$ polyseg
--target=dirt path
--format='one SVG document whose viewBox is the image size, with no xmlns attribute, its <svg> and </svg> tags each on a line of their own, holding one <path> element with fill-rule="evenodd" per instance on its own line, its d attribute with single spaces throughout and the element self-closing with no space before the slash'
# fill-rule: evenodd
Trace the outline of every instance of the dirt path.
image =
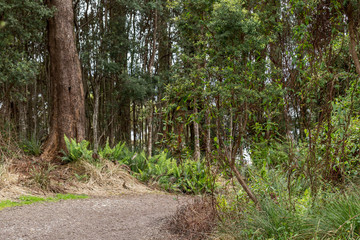
<svg viewBox="0 0 360 240">
<path fill-rule="evenodd" d="M 44 240 L 58 239 L 95 240 L 124 240 L 177 239 L 162 228 L 166 218 L 174 213 L 179 205 L 184 204 L 188 201 L 186 198 L 160 194 L 144 194 L 142 195 L 127 195 L 110 198 L 97 198 L 81 200 L 70 200 L 52 203 L 37 204 L 19 207 L 5 209 L 0 212 L 0 239 L 19 240 L 35 239 Z"/>
</svg>

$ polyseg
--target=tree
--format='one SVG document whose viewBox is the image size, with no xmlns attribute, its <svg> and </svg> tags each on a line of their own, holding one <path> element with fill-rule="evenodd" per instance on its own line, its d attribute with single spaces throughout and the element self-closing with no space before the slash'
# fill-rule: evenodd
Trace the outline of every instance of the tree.
<svg viewBox="0 0 360 240">
<path fill-rule="evenodd" d="M 50 60 L 50 87 L 52 99 L 51 104 L 50 133 L 46 142 L 44 151 L 42 157 L 46 159 L 53 159 L 61 149 L 65 149 L 64 135 L 70 138 L 73 138 L 79 141 L 83 140 L 85 136 L 85 116 L 84 93 L 82 80 L 80 63 L 75 43 L 73 6 L 72 0 L 49 0 L 49 7 L 55 7 L 56 10 L 53 17 L 48 21 L 48 44 Z"/>
</svg>

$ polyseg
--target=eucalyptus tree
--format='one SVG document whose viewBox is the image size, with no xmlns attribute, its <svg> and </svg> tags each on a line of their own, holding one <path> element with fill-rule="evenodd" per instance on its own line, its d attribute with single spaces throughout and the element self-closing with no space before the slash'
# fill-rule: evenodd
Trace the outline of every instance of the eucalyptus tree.
<svg viewBox="0 0 360 240">
<path fill-rule="evenodd" d="M 49 8 L 55 8 L 54 16 L 49 19 L 48 28 L 48 37 L 50 64 L 51 98 L 52 96 L 51 105 L 50 131 L 42 156 L 44 158 L 52 158 L 56 157 L 61 149 L 66 149 L 64 136 L 80 141 L 85 138 L 85 98 L 80 63 L 75 42 L 74 25 L 74 19 L 73 4 L 72 0 L 50 0 L 48 4 Z"/>
</svg>

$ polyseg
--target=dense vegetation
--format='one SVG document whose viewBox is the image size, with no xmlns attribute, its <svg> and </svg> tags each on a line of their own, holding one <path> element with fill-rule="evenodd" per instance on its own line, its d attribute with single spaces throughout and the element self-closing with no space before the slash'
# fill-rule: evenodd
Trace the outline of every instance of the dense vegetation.
<svg viewBox="0 0 360 240">
<path fill-rule="evenodd" d="M 356 239 L 360 237 L 360 193 L 356 190 L 359 184 L 360 130 L 360 83 L 359 41 L 360 3 L 356 0 L 286 0 L 282 1 L 224 0 L 73 0 L 75 40 L 80 60 L 85 102 L 85 140 L 81 142 L 65 137 L 67 148 L 58 153 L 64 164 L 84 159 L 96 165 L 99 159 L 107 159 L 127 166 L 128 170 L 139 179 L 174 192 L 213 194 L 217 200 L 220 220 L 233 224 L 219 226 L 219 235 L 241 239 Z M 19 152 L 8 146 L 18 145 L 28 154 L 39 156 L 52 128 L 53 94 L 50 70 L 48 23 L 58 9 L 44 4 L 42 0 L 7 0 L 0 3 L 0 164 L 12 158 L 19 158 Z"/>
</svg>

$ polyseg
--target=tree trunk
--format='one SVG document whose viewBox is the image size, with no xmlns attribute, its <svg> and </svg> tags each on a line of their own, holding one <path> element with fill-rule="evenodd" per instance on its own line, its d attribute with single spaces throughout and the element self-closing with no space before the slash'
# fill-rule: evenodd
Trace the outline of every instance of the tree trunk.
<svg viewBox="0 0 360 240">
<path fill-rule="evenodd" d="M 27 127 L 29 124 L 27 121 L 27 106 L 28 104 L 24 101 L 19 101 L 18 105 L 19 109 L 19 127 L 20 133 L 19 131 L 20 137 L 23 140 L 27 138 Z M 28 98 L 27 93 L 27 86 L 24 86 L 26 87 L 22 89 L 22 91 L 24 94 L 26 99 Z"/>
<path fill-rule="evenodd" d="M 194 122 L 193 120 L 194 126 L 194 142 L 195 146 L 194 153 L 194 158 L 195 160 L 199 160 L 200 158 L 200 149 L 199 132 L 199 125 L 197 121 L 198 114 L 198 110 L 196 105 L 196 101 L 195 100 L 194 113 Z"/>
<path fill-rule="evenodd" d="M 50 127 L 50 133 L 46 142 L 42 158 L 47 159 L 54 159 L 58 154 L 61 149 L 65 149 L 64 135 L 70 138 L 73 138 L 79 141 L 83 140 L 85 136 L 85 115 L 84 92 L 82 80 L 80 63 L 75 43 L 74 25 L 74 17 L 72 0 L 49 0 L 49 7 L 57 9 L 54 15 L 48 22 L 48 42 L 50 61 L 50 76 L 52 104 L 51 108 Z"/>
<path fill-rule="evenodd" d="M 211 153 L 211 117 L 210 110 L 208 107 L 205 114 L 206 133 L 206 160 L 209 165 L 210 165 Z"/>
<path fill-rule="evenodd" d="M 94 152 L 97 153 L 98 148 L 99 144 L 98 135 L 98 124 L 99 108 L 100 90 L 100 84 L 96 83 L 94 95 L 95 100 L 93 114 L 93 136 Z"/>
<path fill-rule="evenodd" d="M 348 26 L 350 42 L 349 47 L 349 51 L 351 55 L 355 65 L 357 74 L 360 76 L 360 64 L 358 56 L 356 50 L 356 44 L 357 46 L 356 39 L 356 33 L 355 35 L 356 30 L 354 24 L 353 8 L 352 4 L 349 4 L 347 12 L 348 20 Z"/>
<path fill-rule="evenodd" d="M 154 23 L 153 38 L 151 55 L 148 67 L 148 72 L 151 78 L 153 74 L 152 70 L 154 63 L 156 51 L 156 47 L 157 29 L 157 16 L 158 18 L 157 10 L 155 10 Z M 152 139 L 153 133 L 153 121 L 154 115 L 153 117 L 154 107 L 153 100 L 150 100 L 150 112 L 148 130 L 148 156 L 150 159 L 152 155 L 152 151 L 153 137 Z"/>
<path fill-rule="evenodd" d="M 148 125 L 148 146 L 147 148 L 149 160 L 152 156 L 152 146 L 153 138 L 152 140 L 153 128 L 153 108 L 152 99 L 150 102 L 150 113 Z"/>
<path fill-rule="evenodd" d="M 135 152 L 136 146 L 136 138 L 137 134 L 136 127 L 137 122 L 136 119 L 136 104 L 134 100 L 133 103 L 133 110 L 132 108 L 133 112 L 133 134 L 132 132 L 133 136 L 133 149 Z"/>
</svg>

